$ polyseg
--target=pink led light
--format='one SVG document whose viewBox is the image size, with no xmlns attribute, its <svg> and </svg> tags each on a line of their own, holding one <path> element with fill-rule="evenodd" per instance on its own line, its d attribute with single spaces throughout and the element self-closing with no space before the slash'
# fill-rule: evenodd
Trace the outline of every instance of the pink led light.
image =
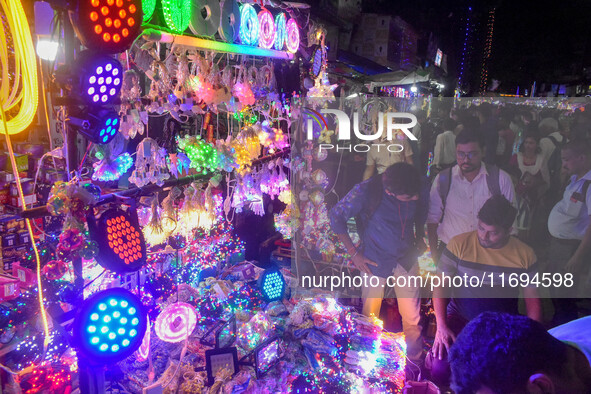
<svg viewBox="0 0 591 394">
<path fill-rule="evenodd" d="M 268 10 L 264 9 L 258 13 L 259 27 L 259 46 L 263 48 L 269 49 L 273 47 L 276 32 L 274 19 L 272 15 Z"/>
<path fill-rule="evenodd" d="M 176 343 L 185 340 L 195 328 L 197 321 L 197 317 L 194 309 L 190 304 L 180 302 L 179 303 L 171 304 L 158 315 L 155 324 L 155 331 L 157 336 L 163 341 L 172 343 Z"/>
<path fill-rule="evenodd" d="M 150 331 L 151 333 L 150 325 L 150 321 L 148 316 L 147 322 L 147 326 L 146 331 L 142 340 L 142 342 L 140 346 L 136 352 L 136 359 L 139 361 L 143 361 L 147 360 L 149 354 L 150 346 Z"/>
<path fill-rule="evenodd" d="M 292 18 L 287 22 L 286 29 L 287 32 L 286 43 L 287 50 L 292 53 L 296 53 L 299 48 L 300 37 L 299 36 L 299 29 L 296 21 Z"/>
</svg>

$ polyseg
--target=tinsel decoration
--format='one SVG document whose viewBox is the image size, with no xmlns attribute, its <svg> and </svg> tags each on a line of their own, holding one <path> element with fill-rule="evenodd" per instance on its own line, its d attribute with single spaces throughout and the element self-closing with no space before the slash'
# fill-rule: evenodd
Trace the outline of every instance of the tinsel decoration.
<svg viewBox="0 0 591 394">
<path fill-rule="evenodd" d="M 162 244 L 166 242 L 170 233 L 164 228 L 160 214 L 160 208 L 158 202 L 158 193 L 156 193 L 152 199 L 151 210 L 151 218 L 148 224 L 142 228 L 146 242 L 151 246 L 154 246 Z"/>
</svg>

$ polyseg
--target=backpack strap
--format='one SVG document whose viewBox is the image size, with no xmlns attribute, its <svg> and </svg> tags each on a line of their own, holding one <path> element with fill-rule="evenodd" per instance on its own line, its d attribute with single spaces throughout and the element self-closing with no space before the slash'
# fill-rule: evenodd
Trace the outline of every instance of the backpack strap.
<svg viewBox="0 0 591 394">
<path fill-rule="evenodd" d="M 553 143 L 556 148 L 560 148 L 560 144 L 561 145 L 554 136 L 548 136 L 547 138 Z"/>
<path fill-rule="evenodd" d="M 442 223 L 444 218 L 445 213 L 446 203 L 447 197 L 451 188 L 452 176 L 452 170 L 453 166 L 443 169 L 438 175 L 438 185 L 437 185 L 439 193 L 442 203 L 442 208 L 443 212 L 439 223 Z"/>
<path fill-rule="evenodd" d="M 485 162 L 485 167 L 488 174 L 486 178 L 488 188 L 492 196 L 498 195 L 502 194 L 500 186 L 500 171 L 498 167 L 494 165 L 487 165 Z"/>
<path fill-rule="evenodd" d="M 583 203 L 586 204 L 587 194 L 589 187 L 591 184 L 591 180 L 585 180 L 585 181 L 582 188 Z"/>
</svg>

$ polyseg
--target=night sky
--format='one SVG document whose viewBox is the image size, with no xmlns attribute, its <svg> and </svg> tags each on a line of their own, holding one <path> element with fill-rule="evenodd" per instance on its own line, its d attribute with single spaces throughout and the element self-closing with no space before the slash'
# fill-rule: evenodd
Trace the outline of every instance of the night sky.
<svg viewBox="0 0 591 394">
<path fill-rule="evenodd" d="M 407 0 L 373 0 L 364 2 L 364 11 L 398 15 L 420 30 L 436 32 L 442 41 L 444 52 L 454 54 L 459 59 L 463 43 L 462 32 L 465 27 L 467 8 L 472 6 L 473 20 L 477 21 L 474 46 L 476 54 L 486 32 L 487 12 L 496 5 L 496 12 L 492 56 L 489 71 L 489 77 L 502 81 L 501 90 L 512 91 L 518 86 L 527 87 L 534 81 L 552 83 L 568 82 L 568 75 L 582 75 L 583 67 L 591 67 L 591 24 L 589 20 L 591 13 L 591 0 L 576 0 L 558 1 L 554 0 L 518 1 L 505 0 L 495 1 Z M 475 82 L 479 77 L 478 73 L 482 63 L 480 55 L 474 55 L 472 72 Z M 450 73 L 455 67 L 451 58 Z"/>
</svg>

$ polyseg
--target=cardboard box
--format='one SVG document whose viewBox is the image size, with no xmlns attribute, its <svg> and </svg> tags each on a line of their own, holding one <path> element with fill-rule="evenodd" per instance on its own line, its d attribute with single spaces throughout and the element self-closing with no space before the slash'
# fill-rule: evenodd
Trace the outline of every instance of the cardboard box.
<svg viewBox="0 0 591 394">
<path fill-rule="evenodd" d="M 16 233 L 9 233 L 11 234 L 7 234 L 0 236 L 2 240 L 1 244 L 3 248 L 14 247 L 16 247 L 18 242 L 18 237 Z"/>
<path fill-rule="evenodd" d="M 6 259 L 16 259 L 18 260 L 24 257 L 27 253 L 31 246 L 27 245 L 21 245 L 23 246 L 9 247 L 3 247 L 2 250 L 2 256 L 3 260 Z"/>
<path fill-rule="evenodd" d="M 18 245 L 28 245 L 32 242 L 31 241 L 28 231 L 21 231 L 17 233 L 18 238 L 17 239 Z"/>
<path fill-rule="evenodd" d="M 15 153 L 15 160 L 17 167 L 18 172 L 21 173 L 21 172 L 25 173 L 27 172 L 29 167 L 28 168 L 29 160 L 28 155 Z M 7 155 L 6 166 L 5 171 L 10 173 L 13 172 L 12 165 L 12 161 L 10 160 L 9 153 L 5 153 L 6 157 Z"/>
<path fill-rule="evenodd" d="M 21 185 L 23 192 L 23 194 L 28 195 L 35 193 L 33 189 L 34 185 L 33 179 L 27 178 L 22 178 L 21 181 Z M 14 181 L 10 183 L 10 195 L 11 197 L 18 196 L 19 194 L 18 187 L 16 181 Z"/>
<path fill-rule="evenodd" d="M 12 266 L 12 275 L 18 278 L 21 283 L 21 287 L 28 287 L 34 285 L 36 281 L 34 272 L 30 268 L 21 267 L 19 262 L 15 262 Z"/>
<path fill-rule="evenodd" d="M 16 259 L 4 259 L 0 257 L 0 260 L 2 263 L 3 268 L 5 272 L 12 272 L 12 266 L 20 260 Z"/>
<path fill-rule="evenodd" d="M 20 281 L 16 278 L 12 276 L 8 275 L 0 275 L 0 301 L 2 302 L 11 300 L 17 298 L 20 292 Z"/>
<path fill-rule="evenodd" d="M 9 196 L 9 188 L 7 187 L 5 187 L 0 189 L 0 204 L 4 205 L 8 204 L 10 199 Z"/>
<path fill-rule="evenodd" d="M 15 215 L 8 214 L 0 215 L 0 233 L 14 232 L 21 231 L 26 229 L 26 225 L 24 219 L 19 216 Z"/>
<path fill-rule="evenodd" d="M 24 207 L 22 206 L 20 198 L 16 196 L 11 196 L 9 205 L 23 209 Z M 30 194 L 24 196 L 26 206 L 27 205 L 34 204 L 37 202 L 37 198 L 36 194 Z"/>
</svg>

